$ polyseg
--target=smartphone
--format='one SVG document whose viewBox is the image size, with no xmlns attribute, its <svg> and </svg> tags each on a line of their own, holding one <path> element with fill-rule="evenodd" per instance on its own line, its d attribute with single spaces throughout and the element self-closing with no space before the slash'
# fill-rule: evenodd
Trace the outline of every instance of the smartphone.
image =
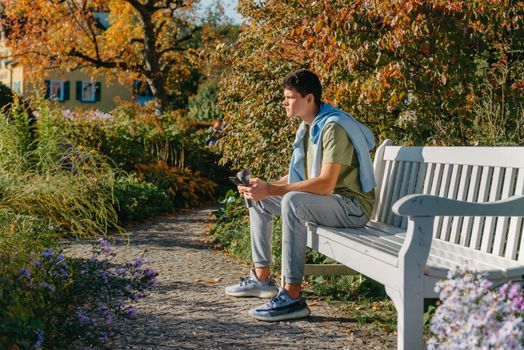
<svg viewBox="0 0 524 350">
<path fill-rule="evenodd" d="M 234 183 L 236 185 L 242 185 L 242 183 L 238 178 L 234 176 L 231 176 L 227 178 Z"/>
</svg>

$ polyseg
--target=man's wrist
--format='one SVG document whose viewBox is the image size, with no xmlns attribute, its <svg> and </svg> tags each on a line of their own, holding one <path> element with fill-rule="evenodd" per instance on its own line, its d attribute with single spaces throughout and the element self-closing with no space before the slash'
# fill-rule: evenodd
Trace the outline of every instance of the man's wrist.
<svg viewBox="0 0 524 350">
<path fill-rule="evenodd" d="M 268 194 L 272 196 L 280 196 L 285 194 L 286 192 L 286 188 L 287 184 L 286 184 L 270 183 L 272 184 L 268 184 Z"/>
</svg>

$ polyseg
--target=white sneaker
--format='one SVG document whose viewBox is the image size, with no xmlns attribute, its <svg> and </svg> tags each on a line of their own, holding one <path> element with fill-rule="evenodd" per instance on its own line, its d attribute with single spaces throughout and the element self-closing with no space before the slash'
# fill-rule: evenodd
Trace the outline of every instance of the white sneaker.
<svg viewBox="0 0 524 350">
<path fill-rule="evenodd" d="M 232 296 L 239 297 L 249 297 L 270 298 L 277 295 L 278 291 L 273 277 L 271 276 L 265 281 L 259 281 L 256 276 L 253 269 L 251 270 L 248 277 L 244 278 L 240 278 L 239 284 L 237 284 L 225 287 L 225 293 Z"/>
</svg>

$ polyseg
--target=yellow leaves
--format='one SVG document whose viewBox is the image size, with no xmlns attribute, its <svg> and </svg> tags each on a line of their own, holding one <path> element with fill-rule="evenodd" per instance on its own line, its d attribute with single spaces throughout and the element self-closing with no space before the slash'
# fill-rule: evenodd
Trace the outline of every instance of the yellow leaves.
<svg viewBox="0 0 524 350">
<path fill-rule="evenodd" d="M 323 29 L 324 23 L 322 19 L 320 20 L 315 24 L 313 28 L 315 33 L 318 33 Z"/>
</svg>

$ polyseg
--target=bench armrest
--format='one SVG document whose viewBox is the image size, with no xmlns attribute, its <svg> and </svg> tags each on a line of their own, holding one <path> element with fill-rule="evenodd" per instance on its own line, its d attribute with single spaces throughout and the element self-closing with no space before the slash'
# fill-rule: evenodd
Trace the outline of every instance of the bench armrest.
<svg viewBox="0 0 524 350">
<path fill-rule="evenodd" d="M 422 217 L 445 216 L 519 216 L 524 217 L 524 196 L 520 195 L 511 197 L 506 199 L 492 202 L 480 203 L 467 202 L 430 195 L 416 194 L 401 197 L 392 207 L 393 213 L 401 216 Z"/>
</svg>

